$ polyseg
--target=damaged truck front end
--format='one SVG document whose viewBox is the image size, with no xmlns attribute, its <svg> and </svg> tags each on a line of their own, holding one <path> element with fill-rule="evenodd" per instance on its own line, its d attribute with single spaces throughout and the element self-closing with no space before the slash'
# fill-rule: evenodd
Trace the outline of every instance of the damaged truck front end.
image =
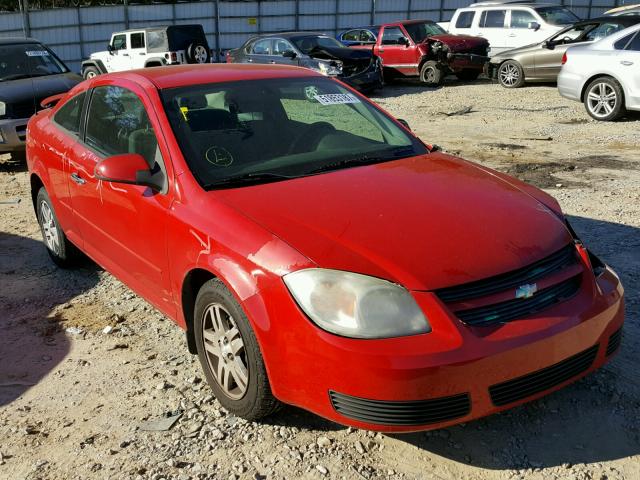
<svg viewBox="0 0 640 480">
<path fill-rule="evenodd" d="M 489 44 L 487 40 L 476 37 L 444 34 L 431 36 L 425 39 L 418 47 L 422 55 L 422 59 L 418 73 L 422 82 L 428 85 L 440 85 L 447 74 L 455 74 L 460 80 L 467 81 L 475 80 L 483 71 L 484 65 L 488 62 Z"/>
</svg>

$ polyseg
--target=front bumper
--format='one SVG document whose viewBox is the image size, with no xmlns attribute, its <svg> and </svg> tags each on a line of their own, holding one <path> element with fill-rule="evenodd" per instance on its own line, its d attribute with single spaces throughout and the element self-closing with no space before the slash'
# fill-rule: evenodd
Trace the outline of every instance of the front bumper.
<svg viewBox="0 0 640 480">
<path fill-rule="evenodd" d="M 429 334 L 378 340 L 359 340 L 340 337 L 320 330 L 307 319 L 293 302 L 284 286 L 276 286 L 246 300 L 244 305 L 254 325 L 263 351 L 273 392 L 283 402 L 299 406 L 339 423 L 372 430 L 396 432 L 436 429 L 492 414 L 537 398 L 562 387 L 598 368 L 611 358 L 613 346 L 624 320 L 623 289 L 616 275 L 609 268 L 596 279 L 586 270 L 583 287 L 576 296 L 537 315 L 494 327 L 472 328 L 456 319 L 433 293 L 414 291 L 414 296 L 429 318 L 433 331 Z M 270 319 L 278 319 L 277 328 L 272 328 Z"/>
<path fill-rule="evenodd" d="M 372 63 L 366 70 L 349 76 L 339 75 L 337 77 L 338 79 L 356 89 L 364 91 L 368 91 L 384 87 L 383 86 L 383 81 L 380 67 Z"/>
<path fill-rule="evenodd" d="M 484 66 L 489 60 L 489 56 L 467 53 L 449 53 L 447 56 L 448 64 L 449 68 L 453 71 L 472 69 L 483 70 Z"/>
<path fill-rule="evenodd" d="M 25 146 L 28 118 L 23 119 L 14 119 L 0 120 L 0 152 L 11 152 L 24 150 Z"/>
</svg>

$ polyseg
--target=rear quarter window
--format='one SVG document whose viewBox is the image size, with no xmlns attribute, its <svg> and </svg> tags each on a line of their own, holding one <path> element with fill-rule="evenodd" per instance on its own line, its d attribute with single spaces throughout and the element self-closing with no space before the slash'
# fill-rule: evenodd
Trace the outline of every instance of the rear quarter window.
<svg viewBox="0 0 640 480">
<path fill-rule="evenodd" d="M 471 28 L 475 14 L 475 11 L 462 11 L 456 20 L 455 25 L 456 28 Z"/>
<path fill-rule="evenodd" d="M 86 92 L 82 92 L 65 103 L 55 114 L 53 119 L 55 123 L 74 135 L 78 135 L 80 128 L 80 120 Z"/>
<path fill-rule="evenodd" d="M 638 36 L 635 32 L 622 38 L 614 43 L 614 48 L 617 50 L 624 50 L 631 41 L 632 39 L 636 39 L 637 41 Z"/>
<path fill-rule="evenodd" d="M 506 10 L 487 10 L 482 13 L 480 19 L 479 26 L 483 28 L 504 28 L 505 21 L 506 15 Z"/>
</svg>

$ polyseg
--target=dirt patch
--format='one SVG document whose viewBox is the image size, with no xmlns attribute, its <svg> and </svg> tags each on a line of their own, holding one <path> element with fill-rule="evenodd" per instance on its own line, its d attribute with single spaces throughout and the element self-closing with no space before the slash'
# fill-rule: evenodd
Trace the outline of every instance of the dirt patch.
<svg viewBox="0 0 640 480">
<path fill-rule="evenodd" d="M 495 142 L 497 143 L 485 143 L 484 145 L 488 146 L 488 147 L 500 149 L 505 150 L 523 150 L 528 148 L 528 147 L 524 145 L 507 143 Z"/>
</svg>

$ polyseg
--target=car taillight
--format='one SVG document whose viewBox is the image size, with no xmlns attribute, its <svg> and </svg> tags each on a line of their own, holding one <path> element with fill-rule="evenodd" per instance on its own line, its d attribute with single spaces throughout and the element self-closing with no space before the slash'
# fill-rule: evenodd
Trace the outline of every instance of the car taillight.
<svg viewBox="0 0 640 480">
<path fill-rule="evenodd" d="M 567 53 L 565 52 L 562 57 L 561 63 L 562 65 L 566 64 L 568 57 L 567 58 Z"/>
<path fill-rule="evenodd" d="M 172 52 L 170 53 L 171 61 L 172 62 L 177 62 L 177 54 L 176 52 Z"/>
</svg>

